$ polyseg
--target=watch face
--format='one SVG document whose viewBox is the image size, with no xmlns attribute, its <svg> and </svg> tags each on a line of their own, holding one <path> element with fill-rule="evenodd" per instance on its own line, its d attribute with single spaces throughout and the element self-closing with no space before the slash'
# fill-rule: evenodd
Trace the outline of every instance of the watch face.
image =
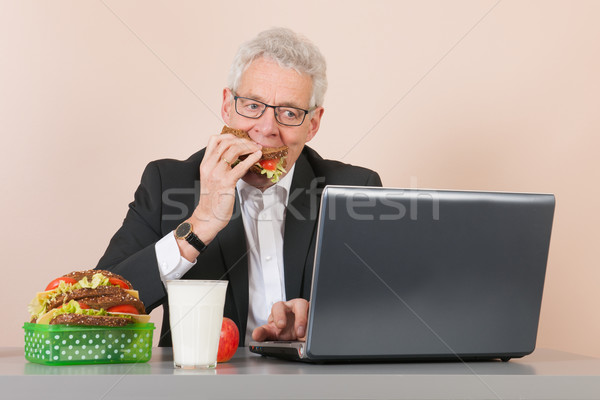
<svg viewBox="0 0 600 400">
<path fill-rule="evenodd" d="M 190 232 L 191 228 L 191 224 L 187 223 L 181 223 L 177 228 L 175 232 L 176 237 L 181 238 L 185 238 L 186 235 Z"/>
</svg>

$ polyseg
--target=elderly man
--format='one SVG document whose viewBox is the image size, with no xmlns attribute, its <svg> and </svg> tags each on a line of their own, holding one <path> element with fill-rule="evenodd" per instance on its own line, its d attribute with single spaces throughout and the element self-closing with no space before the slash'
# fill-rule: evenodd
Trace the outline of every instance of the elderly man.
<svg viewBox="0 0 600 400">
<path fill-rule="evenodd" d="M 168 279 L 229 279 L 224 315 L 234 320 L 245 340 L 290 340 L 304 338 L 306 329 L 313 264 L 318 200 L 323 187 L 328 184 L 359 185 L 382 185 L 379 176 L 373 171 L 321 158 L 315 151 L 305 146 L 318 132 L 324 110 L 322 105 L 327 86 L 325 60 L 316 46 L 288 29 L 278 28 L 263 32 L 240 47 L 232 65 L 228 85 L 223 91 L 221 114 L 226 125 L 248 133 L 250 140 L 227 134 L 211 136 L 207 146 L 184 161 L 161 160 L 150 163 L 146 168 L 122 226 L 113 237 L 97 268 L 107 269 L 123 275 L 139 290 L 142 300 L 149 310 L 162 304 L 165 308 L 160 346 L 171 346 L 168 306 L 163 282 Z M 261 158 L 261 148 L 288 146 L 286 172 L 276 184 L 265 176 L 249 170 Z M 184 239 L 183 231 L 194 233 Z"/>
</svg>

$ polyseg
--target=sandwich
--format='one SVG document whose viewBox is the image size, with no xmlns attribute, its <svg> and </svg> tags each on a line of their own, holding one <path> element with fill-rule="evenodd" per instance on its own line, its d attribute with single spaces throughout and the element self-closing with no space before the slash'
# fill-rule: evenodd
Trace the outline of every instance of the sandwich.
<svg viewBox="0 0 600 400">
<path fill-rule="evenodd" d="M 62 276 L 50 282 L 45 291 L 38 293 L 30 303 L 28 309 L 31 315 L 31 323 L 43 324 L 89 325 L 96 326 L 119 327 L 134 323 L 145 323 L 149 321 L 150 316 L 146 314 L 144 304 L 140 301 L 138 292 L 132 288 L 131 283 L 121 276 L 108 271 L 100 270 L 87 270 L 85 271 L 76 271 Z"/>
<path fill-rule="evenodd" d="M 263 147 L 261 159 L 250 168 L 251 171 L 257 174 L 266 175 L 273 183 L 277 183 L 283 173 L 288 172 L 285 170 L 286 164 L 286 157 L 288 153 L 288 146 L 282 146 L 280 147 Z M 237 137 L 251 140 L 247 132 L 240 130 L 224 126 L 222 130 L 221 134 L 229 133 Z M 247 155 L 243 155 L 231 165 L 234 166 L 241 160 L 245 159 Z"/>
</svg>

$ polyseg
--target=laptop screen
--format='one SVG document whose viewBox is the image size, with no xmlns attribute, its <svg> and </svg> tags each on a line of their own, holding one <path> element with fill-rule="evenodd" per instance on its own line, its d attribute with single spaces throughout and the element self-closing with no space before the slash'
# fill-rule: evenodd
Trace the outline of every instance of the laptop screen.
<svg viewBox="0 0 600 400">
<path fill-rule="evenodd" d="M 535 346 L 554 209 L 554 196 L 549 194 L 532 194 L 328 186 L 322 195 L 313 277 L 306 353 L 313 359 L 408 358 L 521 356 L 532 352 Z"/>
</svg>

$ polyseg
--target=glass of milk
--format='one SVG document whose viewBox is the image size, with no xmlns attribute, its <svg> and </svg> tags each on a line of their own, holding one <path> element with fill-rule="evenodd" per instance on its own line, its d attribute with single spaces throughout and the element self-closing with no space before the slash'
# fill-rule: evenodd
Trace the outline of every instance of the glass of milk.
<svg viewBox="0 0 600 400">
<path fill-rule="evenodd" d="M 167 288 L 170 314 L 170 324 L 173 346 L 174 362 L 175 368 L 192 369 L 199 369 L 214 368 L 217 363 L 217 355 L 223 316 L 224 306 L 228 281 L 206 280 L 167 280 L 166 284 Z"/>
</svg>

